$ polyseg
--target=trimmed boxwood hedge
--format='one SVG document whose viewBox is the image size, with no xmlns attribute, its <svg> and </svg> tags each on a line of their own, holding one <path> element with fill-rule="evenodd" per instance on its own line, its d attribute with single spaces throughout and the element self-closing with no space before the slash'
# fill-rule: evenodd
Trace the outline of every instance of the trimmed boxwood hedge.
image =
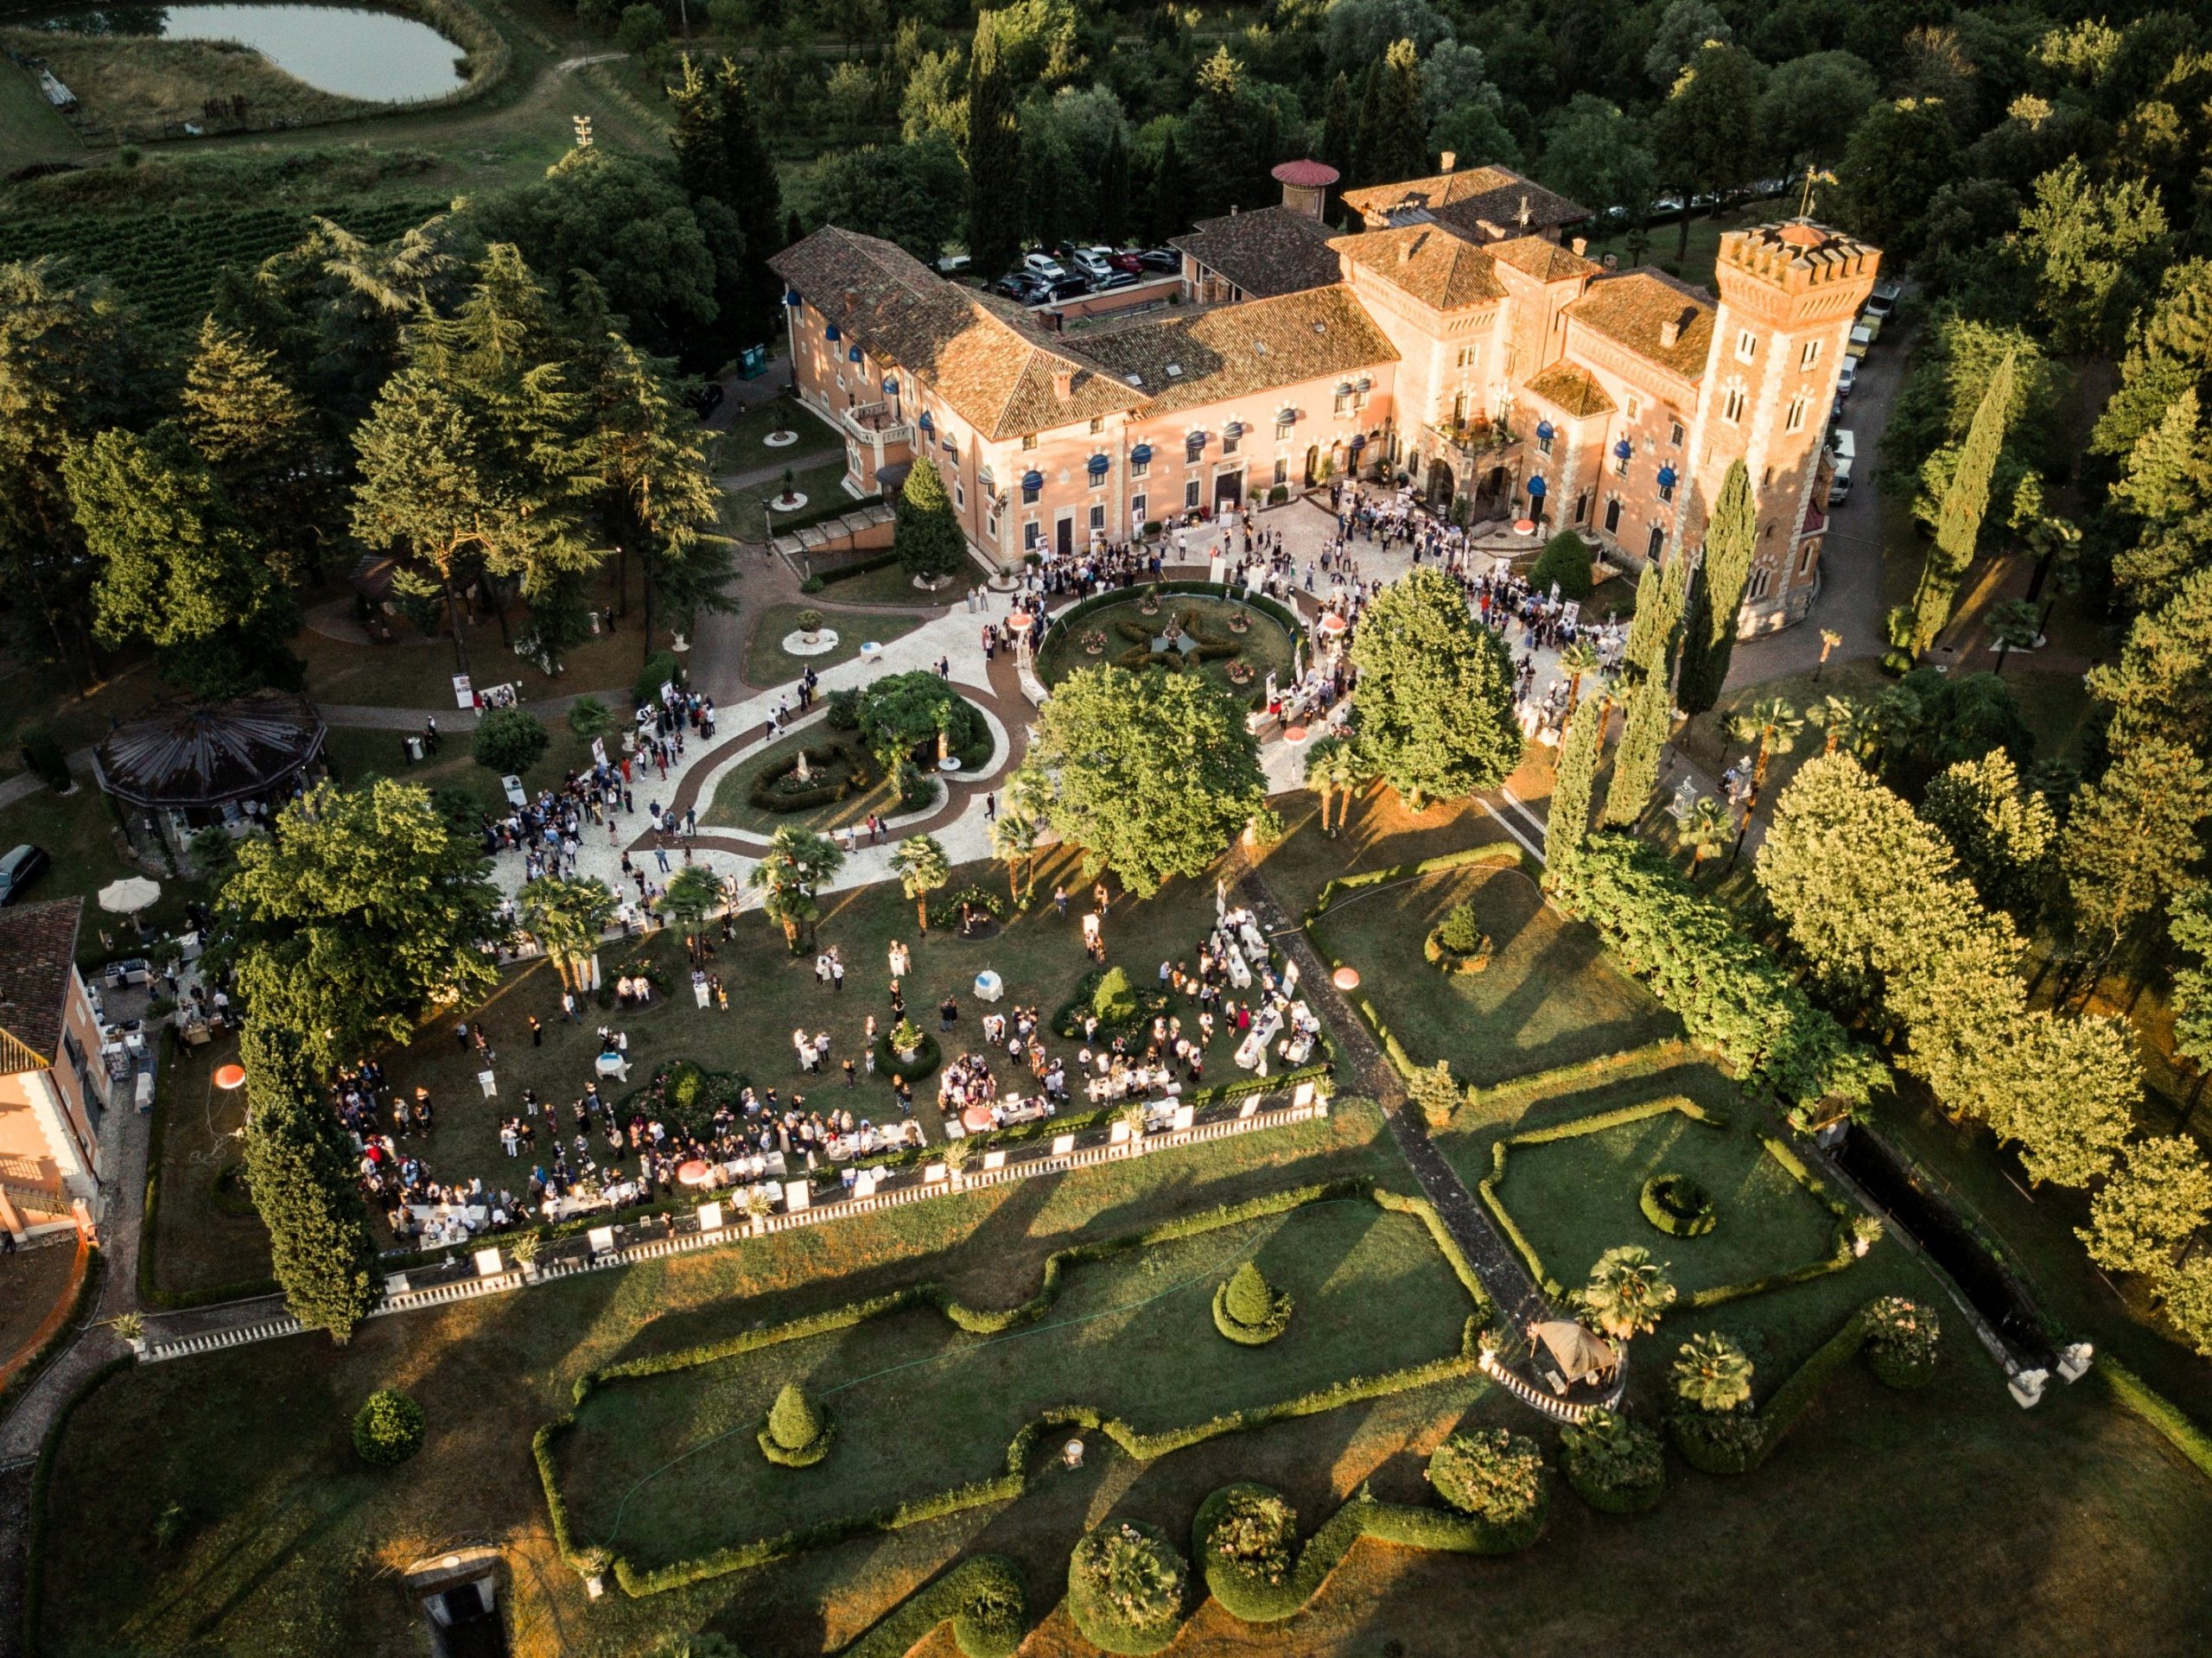
<svg viewBox="0 0 2212 1658">
<path fill-rule="evenodd" d="M 1022 1580 L 1014 1566 L 1002 1556 L 985 1554 L 963 1560 L 905 1601 L 848 1648 L 840 1658 L 903 1658 L 941 1624 L 950 1620 L 956 1644 L 965 1658 L 1011 1658 L 1027 1633 L 1027 1600 Z"/>
<path fill-rule="evenodd" d="M 1071 1554 L 1067 1579 L 1066 1607 L 1075 1628 L 1093 1645 L 1109 1653 L 1141 1655 L 1157 1652 L 1173 1642 L 1182 1623 L 1182 1608 L 1189 1590 L 1190 1568 L 1163 1529 L 1142 1521 L 1109 1520 L 1083 1538 Z M 1136 1585 L 1154 1604 L 1133 1608 L 1120 1602 L 1132 1598 L 1127 1590 L 1117 1591 L 1105 1576 L 1109 1565 L 1117 1563 L 1142 1580 Z"/>
<path fill-rule="evenodd" d="M 1673 1237 L 1697 1237 L 1711 1233 L 1717 1224 L 1718 1215 L 1709 1196 L 1702 1186 L 1686 1175 L 1664 1172 L 1645 1181 L 1639 1192 L 1638 1204 L 1646 1220 L 1662 1233 Z"/>
<path fill-rule="evenodd" d="M 600 1388 L 624 1381 L 674 1372 L 863 1323 L 910 1308 L 930 1305 L 963 1330 L 988 1335 L 1039 1319 L 1054 1305 L 1068 1264 L 1109 1258 L 1324 1201 L 1361 1195 L 1386 1210 L 1418 1217 L 1475 1305 L 1455 1355 L 1370 1376 L 1352 1375 L 1309 1393 L 1151 1432 L 1078 1403 L 1051 1409 L 1024 1426 L 1008 1445 L 1002 1474 L 881 1509 L 840 1516 L 646 1571 L 609 1552 L 607 1561 L 626 1593 L 639 1596 L 668 1591 L 862 1535 L 896 1529 L 1017 1496 L 1026 1489 L 1032 1455 L 1046 1436 L 1073 1426 L 1103 1434 L 1137 1460 L 1149 1460 L 1217 1437 L 1471 1375 L 1478 1371 L 1479 1334 L 1494 1312 L 1474 1271 L 1427 1199 L 1382 1191 L 1367 1177 L 1346 1177 L 1173 1218 L 1140 1231 L 1055 1250 L 1045 1261 L 1039 1291 L 1027 1301 L 1002 1310 L 969 1308 L 942 1284 L 931 1281 L 687 1349 L 624 1361 L 576 1378 L 571 1397 L 578 1406 Z M 556 1545 L 571 1567 L 585 1572 L 598 1556 L 575 1538 L 554 1460 L 554 1448 L 575 1425 L 574 1411 L 537 1429 L 531 1445 Z"/>
<path fill-rule="evenodd" d="M 1478 1429 L 1452 1434 L 1431 1454 L 1423 1476 L 1450 1508 L 1486 1526 L 1501 1549 L 1525 1547 L 1539 1534 L 1549 1507 L 1552 1485 L 1540 1445 L 1531 1439 L 1501 1429 Z"/>
<path fill-rule="evenodd" d="M 1243 1262 L 1232 1276 L 1216 1287 L 1211 1307 L 1213 1319 L 1219 1334 L 1239 1345 L 1259 1346 L 1273 1342 L 1287 1330 L 1294 1312 L 1294 1299 L 1287 1292 L 1274 1292 L 1252 1261 Z"/>
<path fill-rule="evenodd" d="M 1581 1422 L 1562 1430 L 1563 1466 L 1568 1483 L 1592 1508 L 1605 1513 L 1626 1514 L 1641 1512 L 1656 1506 L 1665 1492 L 1665 1466 L 1660 1439 L 1651 1429 L 1611 1410 L 1592 1409 Z"/>
<path fill-rule="evenodd" d="M 392 1467 L 412 1458 L 422 1448 L 426 1431 L 426 1417 L 420 1405 L 405 1393 L 395 1388 L 384 1388 L 370 1394 L 352 1420 L 351 1437 L 355 1453 L 365 1462 L 381 1467 Z"/>
</svg>

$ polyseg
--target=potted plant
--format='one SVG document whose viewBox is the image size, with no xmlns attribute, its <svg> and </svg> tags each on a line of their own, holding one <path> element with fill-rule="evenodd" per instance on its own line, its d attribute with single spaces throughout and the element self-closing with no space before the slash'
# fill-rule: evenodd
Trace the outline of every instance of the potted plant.
<svg viewBox="0 0 2212 1658">
<path fill-rule="evenodd" d="M 781 473 L 781 492 L 778 499 L 778 505 L 788 510 L 798 504 L 795 488 L 795 476 L 791 468 L 785 467 Z"/>
<path fill-rule="evenodd" d="M 744 1201 L 744 1206 L 753 1236 L 765 1236 L 766 1220 L 772 1211 L 773 1201 L 765 1190 L 756 1187 L 749 1191 Z"/>
<path fill-rule="evenodd" d="M 943 1159 L 947 1168 L 950 1185 L 957 1189 L 964 1184 L 964 1169 L 972 1159 L 974 1147 L 969 1140 L 963 1139 L 947 1141 L 943 1153 Z"/>
<path fill-rule="evenodd" d="M 143 1318 L 136 1312 L 125 1312 L 113 1321 L 112 1328 L 117 1337 L 123 1341 L 135 1356 L 143 1356 L 148 1347 Z"/>
<path fill-rule="evenodd" d="M 517 1263 L 526 1282 L 537 1283 L 539 1275 L 536 1261 L 543 1242 L 543 1234 L 532 1229 L 518 1234 L 509 1245 L 509 1251 Z"/>
<path fill-rule="evenodd" d="M 1103 654 L 1107 647 L 1109 641 L 1103 632 L 1092 629 L 1083 635 L 1081 642 L 1083 649 L 1087 655 L 1096 656 Z"/>
<path fill-rule="evenodd" d="M 1853 1253 L 1855 1257 L 1864 1258 L 1884 1235 L 1884 1223 L 1878 1217 L 1861 1212 L 1852 1218 L 1850 1224 Z"/>
<path fill-rule="evenodd" d="M 575 1552 L 570 1558 L 570 1563 L 582 1577 L 588 1597 L 595 1600 L 605 1592 L 604 1574 L 613 1566 L 613 1557 L 612 1550 L 602 1546 L 591 1546 Z"/>
<path fill-rule="evenodd" d="M 798 612 L 796 620 L 803 644 L 811 646 L 819 643 L 820 631 L 823 626 L 824 619 L 823 613 L 817 609 L 808 608 Z"/>
<path fill-rule="evenodd" d="M 893 1051 L 902 1064 L 912 1064 L 918 1052 L 925 1035 L 910 1018 L 902 1018 L 889 1032 L 889 1041 Z"/>
</svg>

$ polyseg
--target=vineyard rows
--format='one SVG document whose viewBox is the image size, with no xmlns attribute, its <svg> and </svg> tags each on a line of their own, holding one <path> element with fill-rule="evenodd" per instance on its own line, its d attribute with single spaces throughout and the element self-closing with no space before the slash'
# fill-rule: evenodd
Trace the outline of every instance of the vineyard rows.
<svg viewBox="0 0 2212 1658">
<path fill-rule="evenodd" d="M 0 263 L 54 255 L 78 277 L 104 276 L 160 332 L 186 332 L 195 328 L 208 306 L 216 276 L 226 266 L 251 267 L 297 245 L 308 233 L 313 216 L 327 217 L 368 240 L 384 241 L 440 211 L 437 202 L 387 202 L 322 210 L 266 207 L 183 213 L 146 213 L 63 219 L 0 226 Z"/>
</svg>

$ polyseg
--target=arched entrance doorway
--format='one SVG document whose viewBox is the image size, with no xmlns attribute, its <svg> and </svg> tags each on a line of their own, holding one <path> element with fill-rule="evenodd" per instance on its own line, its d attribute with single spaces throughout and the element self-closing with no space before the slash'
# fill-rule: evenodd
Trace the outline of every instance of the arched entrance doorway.
<svg viewBox="0 0 2212 1658">
<path fill-rule="evenodd" d="M 1452 499 L 1455 482 L 1452 467 L 1440 455 L 1430 459 L 1426 477 L 1426 496 L 1428 505 L 1433 508 L 1448 507 Z"/>
<path fill-rule="evenodd" d="M 1321 480 L 1319 469 L 1320 462 L 1318 445 L 1309 445 L 1305 455 L 1303 480 L 1306 486 L 1312 487 L 1319 484 Z"/>
</svg>

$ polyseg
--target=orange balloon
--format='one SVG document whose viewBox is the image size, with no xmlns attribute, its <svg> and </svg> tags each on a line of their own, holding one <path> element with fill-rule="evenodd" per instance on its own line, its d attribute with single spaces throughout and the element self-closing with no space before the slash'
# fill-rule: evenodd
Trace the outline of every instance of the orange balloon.
<svg viewBox="0 0 2212 1658">
<path fill-rule="evenodd" d="M 242 1085 L 246 1079 L 246 1073 L 242 1066 L 234 1062 L 219 1066 L 213 1074 L 213 1081 L 216 1086 L 226 1090 L 232 1090 Z"/>
</svg>

